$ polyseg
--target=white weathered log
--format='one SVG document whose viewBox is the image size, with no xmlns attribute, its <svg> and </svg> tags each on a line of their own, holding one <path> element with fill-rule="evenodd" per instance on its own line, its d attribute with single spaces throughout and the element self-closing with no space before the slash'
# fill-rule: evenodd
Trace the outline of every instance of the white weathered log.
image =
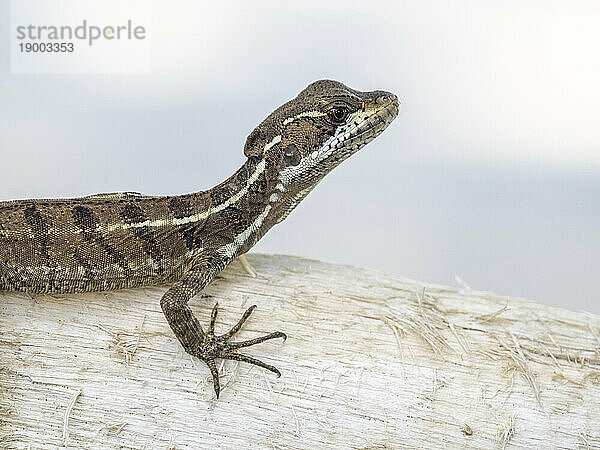
<svg viewBox="0 0 600 450">
<path fill-rule="evenodd" d="M 0 293 L 0 447 L 35 448 L 77 447 L 92 448 L 193 448 L 213 446 L 283 448 L 505 448 L 600 448 L 600 318 L 488 293 L 424 284 L 375 271 L 284 256 L 253 255 L 247 257 L 259 276 L 250 278 L 236 261 L 191 304 L 199 317 L 206 324 L 213 302 L 220 301 L 217 329 L 227 330 L 251 303 L 259 306 L 238 337 L 242 339 L 279 329 L 288 333 L 288 342 L 270 341 L 244 351 L 278 367 L 284 375 L 279 379 L 259 368 L 227 361 L 221 367 L 224 389 L 219 400 L 215 399 L 207 366 L 185 354 L 164 320 L 158 301 L 165 287 L 55 297 Z"/>
</svg>

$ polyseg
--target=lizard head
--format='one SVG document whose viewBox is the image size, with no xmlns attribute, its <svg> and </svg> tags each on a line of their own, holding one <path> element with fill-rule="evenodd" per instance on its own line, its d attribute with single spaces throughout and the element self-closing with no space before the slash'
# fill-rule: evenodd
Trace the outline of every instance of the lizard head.
<svg viewBox="0 0 600 450">
<path fill-rule="evenodd" d="M 321 80 L 311 84 L 299 93 L 297 97 L 282 105 L 271 114 L 248 136 L 243 153 L 256 164 L 264 161 L 267 178 L 276 183 L 284 198 L 295 198 L 297 203 L 329 172 L 343 161 L 355 153 L 379 135 L 395 118 L 399 111 L 399 103 L 396 95 L 383 91 L 360 92 L 349 88 L 340 82 L 329 80 Z"/>
</svg>

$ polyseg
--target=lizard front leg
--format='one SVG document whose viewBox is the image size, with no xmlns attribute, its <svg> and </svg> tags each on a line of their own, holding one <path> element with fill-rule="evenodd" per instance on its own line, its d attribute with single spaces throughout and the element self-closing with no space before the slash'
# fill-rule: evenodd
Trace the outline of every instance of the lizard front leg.
<svg viewBox="0 0 600 450">
<path fill-rule="evenodd" d="M 250 340 L 238 342 L 229 342 L 230 338 L 236 334 L 256 307 L 256 304 L 248 308 L 236 325 L 228 332 L 217 337 L 214 332 L 214 326 L 218 310 L 218 302 L 213 308 L 209 325 L 206 333 L 188 305 L 189 300 L 203 289 L 212 279 L 215 275 L 225 268 L 226 264 L 217 256 L 204 256 L 194 263 L 179 282 L 175 283 L 164 295 L 161 300 L 161 308 L 171 328 L 183 346 L 187 353 L 197 357 L 207 364 L 212 374 L 215 392 L 218 399 L 220 392 L 220 386 L 218 372 L 215 359 L 227 359 L 245 362 L 259 366 L 271 371 L 280 376 L 280 372 L 274 367 L 251 357 L 235 352 L 240 348 L 246 347 L 279 337 L 286 339 L 286 335 L 281 332 L 276 332 Z"/>
</svg>

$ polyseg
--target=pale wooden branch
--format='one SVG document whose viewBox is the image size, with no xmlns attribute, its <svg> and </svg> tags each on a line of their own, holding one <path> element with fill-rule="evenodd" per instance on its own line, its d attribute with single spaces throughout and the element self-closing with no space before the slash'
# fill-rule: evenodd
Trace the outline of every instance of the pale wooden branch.
<svg viewBox="0 0 600 450">
<path fill-rule="evenodd" d="M 207 323 L 212 305 L 218 300 L 221 308 L 217 328 L 224 331 L 236 322 L 246 307 L 255 303 L 259 306 L 240 334 L 241 339 L 281 329 L 290 335 L 287 342 L 271 341 L 243 350 L 279 368 L 284 375 L 279 379 L 257 367 L 226 361 L 221 367 L 223 390 L 220 400 L 215 400 L 207 366 L 185 354 L 164 320 L 158 301 L 166 287 L 55 297 L 0 293 L 0 447 L 35 448 L 77 447 L 82 448 L 177 448 L 222 447 L 300 448 L 600 448 L 600 318 L 482 292 L 429 285 L 374 271 L 290 257 L 253 254 L 248 257 L 258 276 L 251 279 L 236 261 L 191 304 L 203 323 Z"/>
</svg>

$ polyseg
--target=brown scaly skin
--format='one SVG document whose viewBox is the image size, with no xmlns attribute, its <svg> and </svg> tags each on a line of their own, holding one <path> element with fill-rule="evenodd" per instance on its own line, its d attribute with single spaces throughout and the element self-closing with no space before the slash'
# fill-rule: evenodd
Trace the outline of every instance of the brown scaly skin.
<svg viewBox="0 0 600 450">
<path fill-rule="evenodd" d="M 215 392 L 219 396 L 220 388 L 215 359 L 231 359 L 258 365 L 280 375 L 275 367 L 239 353 L 237 349 L 286 335 L 278 332 L 243 342 L 229 342 L 256 306 L 249 308 L 238 323 L 226 335 L 214 336 L 217 305 L 213 309 L 208 330 L 204 331 L 187 303 L 236 257 L 245 253 L 274 225 L 282 221 L 328 172 L 380 134 L 398 114 L 399 106 L 395 95 L 381 91 L 363 92 L 355 91 L 336 81 L 323 80 L 311 84 L 296 97 L 275 110 L 247 137 L 244 152 L 248 159 L 242 167 L 226 181 L 209 190 L 185 195 L 160 197 L 129 193 L 102 194 L 74 199 L 27 200 L 0 202 L 0 289 L 38 293 L 73 293 L 127 288 L 167 282 L 174 283 L 161 300 L 161 306 L 171 328 L 187 352 L 206 362 L 213 376 Z"/>
</svg>

